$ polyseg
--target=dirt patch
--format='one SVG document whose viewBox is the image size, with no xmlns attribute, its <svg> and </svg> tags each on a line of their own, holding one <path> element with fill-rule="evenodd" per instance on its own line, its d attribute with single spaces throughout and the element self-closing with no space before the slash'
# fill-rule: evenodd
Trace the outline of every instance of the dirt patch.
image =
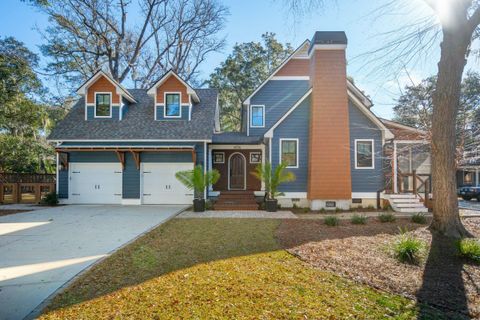
<svg viewBox="0 0 480 320">
<path fill-rule="evenodd" d="M 30 210 L 15 210 L 11 209 L 13 210 L 7 209 L 0 209 L 0 216 L 4 216 L 18 213 L 27 212 L 32 211 Z"/>
<path fill-rule="evenodd" d="M 339 227 L 331 227 L 324 225 L 323 221 L 307 220 L 292 220 L 284 221 L 277 231 L 277 236 L 284 247 L 291 253 L 318 268 L 325 269 L 373 287 L 413 298 L 451 313 L 453 317 L 460 314 L 468 314 L 475 318 L 480 317 L 480 266 L 467 262 L 456 254 L 455 244 L 444 239 L 433 238 L 425 225 L 412 224 L 409 219 L 399 219 L 394 223 L 381 223 L 371 218 L 366 225 L 353 225 L 346 221 L 342 221 Z M 399 228 L 407 229 L 425 242 L 430 249 L 424 253 L 424 258 L 419 265 L 402 264 L 392 257 L 389 247 L 399 232 Z M 464 221 L 468 229 L 478 237 L 480 233 L 480 218 L 471 218 Z"/>
</svg>

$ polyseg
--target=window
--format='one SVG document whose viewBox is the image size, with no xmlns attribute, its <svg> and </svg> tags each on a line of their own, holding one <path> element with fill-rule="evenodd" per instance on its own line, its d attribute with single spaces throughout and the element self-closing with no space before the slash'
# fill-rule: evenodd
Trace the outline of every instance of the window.
<svg viewBox="0 0 480 320">
<path fill-rule="evenodd" d="M 294 168 L 298 168 L 298 139 L 280 139 L 280 162 L 282 163 L 286 163 L 287 167 Z"/>
<path fill-rule="evenodd" d="M 355 140 L 355 169 L 374 169 L 374 159 L 373 140 Z"/>
<path fill-rule="evenodd" d="M 214 157 L 213 157 L 215 165 L 216 164 L 220 164 L 224 163 L 225 153 L 223 152 L 214 152 Z"/>
<path fill-rule="evenodd" d="M 264 123 L 265 107 L 262 105 L 252 105 L 251 108 L 251 127 L 264 127 Z"/>
<path fill-rule="evenodd" d="M 165 112 L 164 116 L 167 117 L 180 117 L 181 115 L 180 96 L 181 95 L 176 93 L 174 94 L 165 94 Z"/>
<path fill-rule="evenodd" d="M 95 96 L 95 117 L 111 117 L 111 94 L 109 93 L 97 93 Z"/>
<path fill-rule="evenodd" d="M 261 163 L 261 152 L 250 152 L 250 163 Z"/>
</svg>

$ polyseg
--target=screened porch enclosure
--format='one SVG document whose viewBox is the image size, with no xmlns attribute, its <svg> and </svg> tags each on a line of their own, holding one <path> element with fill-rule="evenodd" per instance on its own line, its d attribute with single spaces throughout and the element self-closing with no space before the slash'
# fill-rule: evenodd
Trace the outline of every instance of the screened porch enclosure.
<svg viewBox="0 0 480 320">
<path fill-rule="evenodd" d="M 431 193 L 431 153 L 430 144 L 425 141 L 394 141 L 393 164 L 393 193 Z"/>
</svg>

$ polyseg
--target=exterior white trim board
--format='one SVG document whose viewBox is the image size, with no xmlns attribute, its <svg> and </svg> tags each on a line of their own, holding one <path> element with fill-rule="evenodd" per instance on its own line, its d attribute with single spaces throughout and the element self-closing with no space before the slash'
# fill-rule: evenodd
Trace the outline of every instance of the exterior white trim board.
<svg viewBox="0 0 480 320">
<path fill-rule="evenodd" d="M 376 192 L 352 192 L 352 199 L 356 198 L 365 199 L 376 199 L 377 195 Z"/>
</svg>

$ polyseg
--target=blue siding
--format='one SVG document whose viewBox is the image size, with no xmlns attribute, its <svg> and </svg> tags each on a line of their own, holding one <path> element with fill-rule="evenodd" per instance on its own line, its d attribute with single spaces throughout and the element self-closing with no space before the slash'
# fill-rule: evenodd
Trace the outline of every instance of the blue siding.
<svg viewBox="0 0 480 320">
<path fill-rule="evenodd" d="M 295 181 L 286 183 L 280 186 L 280 191 L 285 192 L 307 192 L 308 170 L 309 134 L 310 108 L 311 100 L 309 95 L 275 130 L 272 140 L 272 164 L 274 168 L 279 165 L 279 140 L 282 138 L 288 138 L 299 139 L 298 151 L 299 157 L 298 162 L 300 167 L 288 169 L 290 171 L 294 173 L 296 177 Z"/>
<path fill-rule="evenodd" d="M 140 170 L 137 169 L 135 161 L 132 154 L 129 152 L 125 154 L 125 167 L 123 172 L 122 189 L 122 194 L 124 199 L 140 199 Z"/>
<path fill-rule="evenodd" d="M 352 192 L 375 192 L 383 188 L 384 184 L 384 177 L 382 165 L 383 150 L 382 141 L 382 133 L 380 128 L 375 124 L 350 101 L 349 102 L 349 117 L 351 160 L 351 168 Z M 374 139 L 374 150 L 375 154 L 374 169 L 355 169 L 355 139 Z"/>
<path fill-rule="evenodd" d="M 187 105 L 182 105 L 181 108 L 181 117 L 179 118 L 165 118 L 164 115 L 164 106 L 162 105 L 157 105 L 156 109 L 157 117 L 156 119 L 159 120 L 171 121 L 178 120 L 188 120 L 189 118 L 189 106 Z"/>
<path fill-rule="evenodd" d="M 159 163 L 166 162 L 192 162 L 192 157 L 191 153 L 187 152 L 142 152 L 140 158 L 142 162 L 150 163 L 161 162 Z"/>
<path fill-rule="evenodd" d="M 305 80 L 270 80 L 251 98 L 250 105 L 265 105 L 265 128 L 250 128 L 248 133 L 252 136 L 261 136 L 272 126 L 309 90 L 309 81 Z M 250 119 L 246 119 L 248 122 L 248 126 L 250 126 Z"/>
<path fill-rule="evenodd" d="M 104 121 L 120 120 L 119 119 L 120 106 L 112 106 L 112 117 L 110 118 L 95 118 L 94 115 L 94 111 L 95 107 L 93 105 L 89 105 L 88 107 L 87 105 L 87 120 Z"/>
<path fill-rule="evenodd" d="M 82 163 L 89 162 L 119 162 L 117 155 L 113 152 L 106 151 L 104 152 L 70 152 L 69 155 L 69 162 L 78 162 Z"/>
<path fill-rule="evenodd" d="M 58 193 L 58 197 L 62 199 L 67 199 L 68 197 L 68 170 L 60 170 L 58 173 L 58 189 L 59 187 Z"/>
</svg>

